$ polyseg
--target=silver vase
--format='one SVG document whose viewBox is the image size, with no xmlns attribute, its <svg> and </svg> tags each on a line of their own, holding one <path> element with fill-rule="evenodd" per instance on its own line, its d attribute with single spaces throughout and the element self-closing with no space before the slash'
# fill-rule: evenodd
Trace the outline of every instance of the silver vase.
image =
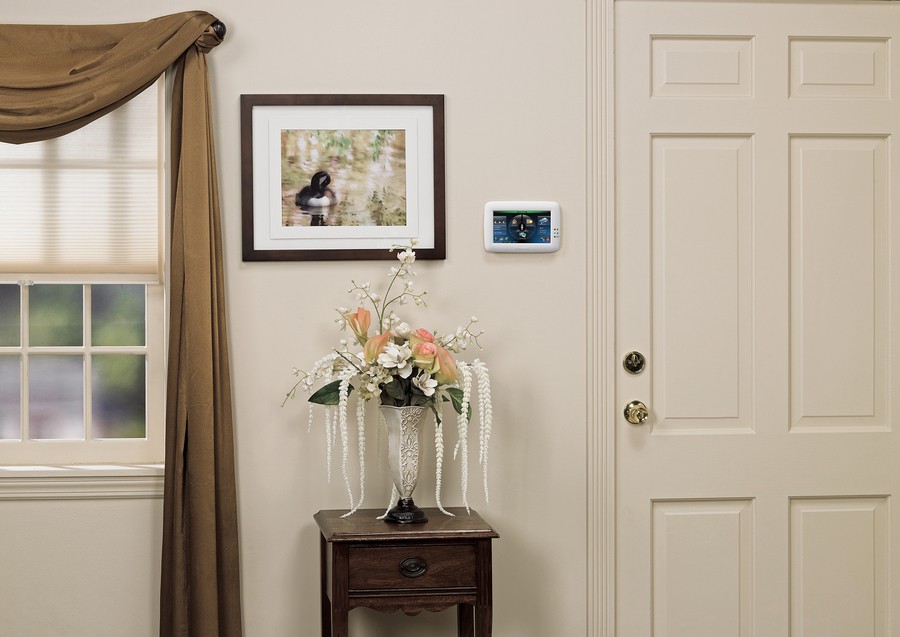
<svg viewBox="0 0 900 637">
<path fill-rule="evenodd" d="M 425 512 L 414 504 L 412 496 L 418 478 L 420 454 L 419 452 L 420 424 L 427 408 L 420 406 L 408 406 L 398 407 L 381 405 L 381 411 L 387 427 L 388 439 L 388 460 L 393 483 L 400 495 L 397 505 L 388 511 L 385 520 L 400 523 L 413 523 L 428 521 Z"/>
</svg>

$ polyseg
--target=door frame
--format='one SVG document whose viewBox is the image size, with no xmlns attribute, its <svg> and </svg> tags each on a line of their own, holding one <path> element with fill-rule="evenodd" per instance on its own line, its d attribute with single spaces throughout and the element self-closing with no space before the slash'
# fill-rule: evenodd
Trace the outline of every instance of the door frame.
<svg viewBox="0 0 900 637">
<path fill-rule="evenodd" d="M 587 351 L 598 355 L 589 357 L 586 367 L 587 431 L 587 634 L 592 637 L 616 637 L 616 435 L 619 407 L 616 403 L 617 356 L 615 339 L 616 177 L 615 154 L 615 0 L 586 0 L 586 231 L 587 246 L 586 299 Z M 828 3 L 830 0 L 806 0 L 806 4 Z M 763 2 L 767 0 L 744 0 L 748 2 Z M 850 4 L 861 0 L 843 0 Z"/>
<path fill-rule="evenodd" d="M 587 617 L 588 635 L 595 637 L 615 637 L 616 530 L 615 385 L 615 178 L 615 63 L 614 0 L 586 0 L 586 67 L 587 155 L 586 160 L 587 260 L 586 287 L 587 328 L 587 351 L 598 353 L 589 357 L 586 372 L 587 392 L 587 570 Z"/>
</svg>

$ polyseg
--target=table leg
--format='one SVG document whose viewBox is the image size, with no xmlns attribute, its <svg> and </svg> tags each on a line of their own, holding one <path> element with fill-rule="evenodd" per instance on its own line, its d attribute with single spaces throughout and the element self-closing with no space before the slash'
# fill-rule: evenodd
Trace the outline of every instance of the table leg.
<svg viewBox="0 0 900 637">
<path fill-rule="evenodd" d="M 347 609 L 337 609 L 333 608 L 332 613 L 332 637 L 349 637 L 348 614 Z"/>
<path fill-rule="evenodd" d="M 335 543 L 332 549 L 332 581 L 331 604 L 331 623 L 332 637 L 349 637 L 348 615 L 349 611 L 349 547 L 342 543 Z"/>
<path fill-rule="evenodd" d="M 320 592 L 321 614 L 322 637 L 331 637 L 332 633 L 331 622 L 331 605 L 329 601 L 327 586 L 327 578 L 328 544 L 323 535 L 320 535 L 320 573 L 321 581 Z"/>
<path fill-rule="evenodd" d="M 491 637 L 492 629 L 492 548 L 490 539 L 478 540 L 476 544 L 477 579 L 477 589 L 475 609 L 475 633 L 477 637 Z"/>
<path fill-rule="evenodd" d="M 468 604 L 457 604 L 457 615 L 458 637 L 475 637 L 474 632 L 474 610 L 472 605 Z"/>
<path fill-rule="evenodd" d="M 489 606 L 476 605 L 475 610 L 475 628 L 477 637 L 491 637 L 492 631 L 492 608 Z"/>
</svg>

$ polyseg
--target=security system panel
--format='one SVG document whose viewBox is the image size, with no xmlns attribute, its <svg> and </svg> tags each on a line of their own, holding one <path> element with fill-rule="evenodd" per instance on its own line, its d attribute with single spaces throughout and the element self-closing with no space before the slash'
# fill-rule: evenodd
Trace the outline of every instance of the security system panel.
<svg viewBox="0 0 900 637">
<path fill-rule="evenodd" d="M 545 201 L 496 201 L 486 203 L 484 214 L 484 249 L 491 252 L 553 252 L 558 250 L 560 245 L 560 208 L 558 203 Z"/>
</svg>

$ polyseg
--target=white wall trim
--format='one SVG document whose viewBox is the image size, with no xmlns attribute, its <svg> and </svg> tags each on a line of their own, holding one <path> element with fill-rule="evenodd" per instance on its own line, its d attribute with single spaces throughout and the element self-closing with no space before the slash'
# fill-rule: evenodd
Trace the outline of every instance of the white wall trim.
<svg viewBox="0 0 900 637">
<path fill-rule="evenodd" d="M 159 499 L 163 497 L 163 470 L 151 467 L 72 468 L 68 467 L 18 468 L 7 467 L 0 470 L 0 501 L 23 500 L 90 500 L 123 499 Z"/>
<path fill-rule="evenodd" d="M 586 4 L 587 18 L 587 180 L 587 334 L 588 351 L 597 354 L 590 357 L 587 373 L 588 522 L 587 527 L 588 583 L 587 589 L 588 635 L 596 637 L 613 637 L 615 633 L 615 471 L 615 423 L 613 403 L 615 398 L 614 375 L 615 351 L 613 306 L 615 245 L 615 190 L 614 35 L 614 0 L 589 0 Z"/>
</svg>

